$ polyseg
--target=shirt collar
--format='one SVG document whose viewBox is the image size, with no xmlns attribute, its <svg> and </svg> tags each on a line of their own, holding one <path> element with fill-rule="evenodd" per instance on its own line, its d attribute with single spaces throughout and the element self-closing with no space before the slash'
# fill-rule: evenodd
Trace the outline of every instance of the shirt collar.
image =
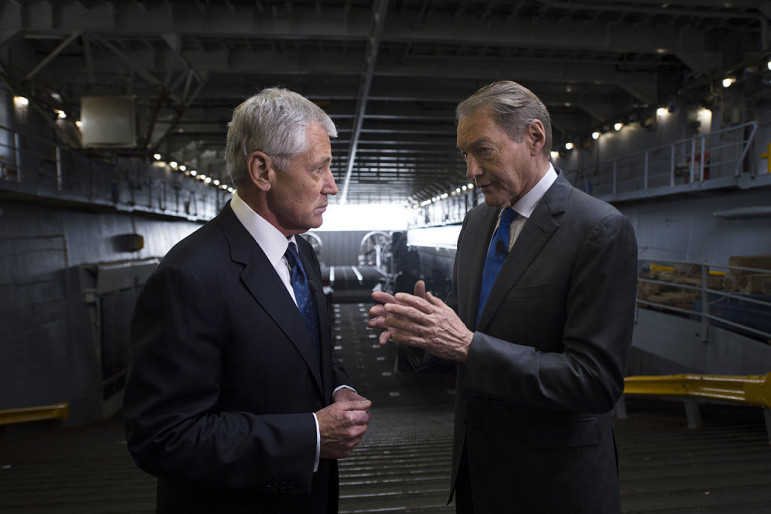
<svg viewBox="0 0 771 514">
<path fill-rule="evenodd" d="M 294 237 L 287 238 L 277 229 L 253 210 L 249 205 L 240 198 L 237 192 L 234 192 L 231 201 L 231 207 L 238 219 L 251 235 L 263 251 L 273 266 L 276 267 L 279 262 L 283 257 L 288 247 L 288 243 L 296 241 Z"/>
<path fill-rule="evenodd" d="M 529 218 L 532 214 L 536 206 L 545 194 L 552 184 L 556 181 L 558 176 L 552 164 L 553 163 L 549 163 L 549 168 L 546 173 L 537 184 L 511 207 L 522 217 Z"/>
</svg>

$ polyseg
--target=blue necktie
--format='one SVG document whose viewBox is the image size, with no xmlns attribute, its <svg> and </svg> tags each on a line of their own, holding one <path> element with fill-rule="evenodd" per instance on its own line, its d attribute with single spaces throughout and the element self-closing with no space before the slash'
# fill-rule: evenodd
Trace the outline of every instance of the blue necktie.
<svg viewBox="0 0 771 514">
<path fill-rule="evenodd" d="M 508 254 L 508 249 L 510 234 L 510 226 L 517 214 L 512 208 L 505 208 L 501 214 L 499 224 L 495 231 L 486 256 L 479 296 L 477 319 L 478 323 L 490 292 L 498 274 Z"/>
<path fill-rule="evenodd" d="M 316 351 L 320 353 L 320 345 L 315 304 L 313 300 L 309 285 L 296 248 L 294 243 L 290 242 L 287 250 L 284 255 L 288 262 L 291 270 L 291 280 L 294 293 L 298 308 L 306 325 L 314 343 Z"/>
</svg>

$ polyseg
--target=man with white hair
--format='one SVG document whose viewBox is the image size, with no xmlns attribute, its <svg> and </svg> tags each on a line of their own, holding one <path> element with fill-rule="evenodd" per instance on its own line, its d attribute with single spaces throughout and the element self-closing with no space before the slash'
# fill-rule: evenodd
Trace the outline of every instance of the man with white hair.
<svg viewBox="0 0 771 514">
<path fill-rule="evenodd" d="M 237 191 L 218 216 L 172 248 L 146 283 L 138 299 L 131 327 L 131 359 L 124 404 L 128 448 L 139 467 L 158 477 L 158 512 L 330 514 L 337 512 L 338 480 L 336 459 L 348 456 L 366 431 L 371 403 L 356 393 L 333 351 L 330 320 L 321 284 L 319 263 L 310 245 L 297 235 L 320 226 L 328 197 L 338 192 L 331 170 L 330 137 L 336 137 L 336 127 L 323 110 L 302 96 L 284 89 L 270 87 L 237 106 L 227 134 L 227 165 Z"/>
</svg>

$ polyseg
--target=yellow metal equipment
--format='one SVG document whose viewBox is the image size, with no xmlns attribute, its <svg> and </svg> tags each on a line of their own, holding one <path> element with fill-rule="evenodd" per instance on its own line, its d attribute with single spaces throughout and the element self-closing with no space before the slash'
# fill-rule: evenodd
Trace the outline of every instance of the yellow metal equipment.
<svg viewBox="0 0 771 514">
<path fill-rule="evenodd" d="M 0 410 L 0 426 L 10 424 L 53 419 L 65 420 L 68 418 L 69 404 L 68 402 L 57 403 L 57 404 L 42 406 L 10 409 Z"/>
<path fill-rule="evenodd" d="M 688 375 L 684 374 L 657 376 L 633 376 L 625 378 L 625 385 L 624 394 L 679 396 L 730 401 L 753 404 L 771 408 L 771 373 L 764 375 L 738 376 L 712 375 Z"/>
</svg>

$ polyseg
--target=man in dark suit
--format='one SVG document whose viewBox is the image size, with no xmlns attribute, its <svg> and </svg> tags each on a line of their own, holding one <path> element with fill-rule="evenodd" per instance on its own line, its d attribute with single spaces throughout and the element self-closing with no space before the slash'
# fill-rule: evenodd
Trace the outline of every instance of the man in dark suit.
<svg viewBox="0 0 771 514">
<path fill-rule="evenodd" d="M 131 329 L 131 364 L 125 392 L 124 411 L 128 448 L 139 467 L 158 477 L 158 513 L 337 513 L 338 490 L 337 459 L 348 456 L 367 430 L 370 402 L 356 394 L 333 352 L 330 321 L 321 283 L 319 263 L 310 245 L 297 235 L 321 225 L 328 195 L 338 193 L 330 168 L 331 156 L 330 137 L 337 136 L 333 122 L 320 108 L 298 94 L 282 89 L 267 89 L 243 102 L 235 111 L 227 136 L 227 165 L 237 191 L 218 216 L 172 248 L 148 280 L 137 301 Z"/>
<path fill-rule="evenodd" d="M 615 445 L 610 411 L 623 391 L 624 373 L 632 336 L 636 287 L 636 241 L 631 223 L 613 207 L 576 189 L 550 163 L 551 131 L 549 114 L 539 98 L 515 82 L 498 82 L 481 89 L 458 106 L 457 146 L 467 160 L 467 175 L 484 195 L 485 203 L 468 212 L 459 235 L 453 273 L 453 285 L 446 303 L 426 292 L 423 282 L 416 284 L 415 295 L 374 293 L 372 298 L 383 303 L 372 308 L 369 326 L 385 329 L 379 340 L 383 344 L 391 339 L 458 362 L 452 485 L 458 513 L 574 513 L 599 514 L 620 512 Z"/>
</svg>

